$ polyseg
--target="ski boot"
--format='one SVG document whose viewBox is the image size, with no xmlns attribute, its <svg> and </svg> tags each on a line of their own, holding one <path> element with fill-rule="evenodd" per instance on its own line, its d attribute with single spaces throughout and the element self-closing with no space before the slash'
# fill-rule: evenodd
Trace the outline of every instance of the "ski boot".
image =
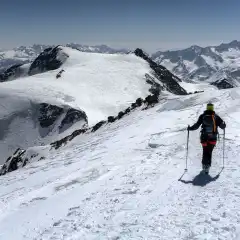
<svg viewBox="0 0 240 240">
<path fill-rule="evenodd" d="M 205 174 L 209 174 L 210 165 L 202 165 L 202 169 Z"/>
</svg>

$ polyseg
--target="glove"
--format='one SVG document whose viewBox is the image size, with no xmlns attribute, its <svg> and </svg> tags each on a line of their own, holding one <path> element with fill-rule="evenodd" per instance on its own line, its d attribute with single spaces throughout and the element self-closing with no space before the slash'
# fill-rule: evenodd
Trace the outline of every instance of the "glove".
<svg viewBox="0 0 240 240">
<path fill-rule="evenodd" d="M 190 125 L 188 125 L 187 130 L 190 131 L 191 129 Z"/>
<path fill-rule="evenodd" d="M 223 129 L 227 128 L 226 127 L 226 123 L 224 122 L 223 121 L 220 127 Z"/>
</svg>

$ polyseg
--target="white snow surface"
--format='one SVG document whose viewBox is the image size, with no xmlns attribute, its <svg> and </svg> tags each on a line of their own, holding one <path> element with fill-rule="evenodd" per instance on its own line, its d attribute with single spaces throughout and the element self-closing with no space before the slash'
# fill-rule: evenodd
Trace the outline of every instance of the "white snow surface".
<svg viewBox="0 0 240 240">
<path fill-rule="evenodd" d="M 28 55 L 20 51 L 13 50 L 9 50 L 4 52 L 0 51 L 0 54 L 2 54 L 2 58 L 14 58 L 24 60 L 28 60 L 29 56 L 28 58 Z"/>
<path fill-rule="evenodd" d="M 179 85 L 183 88 L 189 93 L 194 93 L 196 91 L 205 91 L 209 92 L 209 90 L 216 91 L 217 91 L 217 87 L 210 85 L 208 84 L 210 83 L 191 83 L 183 82 L 179 82 Z"/>
<path fill-rule="evenodd" d="M 66 240 L 127 239 L 157 239 L 232 240 L 240 240 L 240 207 L 239 200 L 240 192 L 239 163 L 240 147 L 240 88 L 218 91 L 210 89 L 203 93 L 181 97 L 170 96 L 151 109 L 144 111 L 137 110 L 117 122 L 105 126 L 94 133 L 79 136 L 64 147 L 57 150 L 46 151 L 47 155 L 45 160 L 30 164 L 23 168 L 0 178 L 0 239 L 6 240 L 45 240 L 62 239 Z M 212 166 L 209 177 L 199 174 L 201 167 L 201 147 L 199 143 L 199 131 L 190 132 L 188 171 L 182 178 L 182 182 L 178 180 L 184 172 L 186 152 L 186 126 L 195 122 L 201 112 L 205 110 L 205 105 L 209 100 L 215 104 L 216 112 L 227 122 L 225 156 L 225 168 L 222 170 L 222 149 L 223 143 L 222 138 L 214 149 Z"/>
<path fill-rule="evenodd" d="M 63 136 L 54 131 L 51 136 L 43 137 L 36 126 L 38 124 L 36 118 L 29 117 L 28 113 L 33 111 L 32 104 L 45 103 L 61 106 L 68 106 L 85 111 L 88 117 L 89 127 L 102 120 L 106 120 L 108 116 L 117 115 L 120 111 L 125 109 L 139 97 L 145 98 L 149 93 L 150 85 L 146 83 L 145 74 L 153 75 L 148 63 L 133 54 L 126 55 L 116 54 L 109 54 L 86 53 L 66 47 L 62 47 L 62 51 L 68 55 L 69 57 L 60 69 L 28 77 L 20 78 L 16 80 L 7 82 L 1 83 L 0 94 L 0 119 L 6 123 L 6 119 L 12 119 L 11 123 L 7 129 L 0 126 L 0 158 L 0 165 L 9 157 L 17 147 L 24 148 L 34 146 L 37 144 L 47 144 Z M 57 73 L 62 69 L 66 70 L 62 74 L 61 78 L 56 78 Z M 80 126 L 75 125 L 71 132 Z"/>
<path fill-rule="evenodd" d="M 191 61 L 183 60 L 183 64 L 187 67 L 186 68 L 189 72 L 190 74 L 193 70 L 194 71 L 198 69 L 198 67 L 195 63 Z"/>
<path fill-rule="evenodd" d="M 178 64 L 177 63 L 173 63 L 168 59 L 163 59 L 161 63 L 161 65 L 165 66 L 169 71 L 172 71 Z M 159 61 L 159 59 L 156 59 L 156 61 Z"/>
<path fill-rule="evenodd" d="M 65 71 L 60 79 L 56 79 L 56 75 L 60 70 L 52 71 L 30 77 L 23 78 L 13 81 L 1 84 L 1 90 L 5 92 L 9 90 L 9 94 L 21 96 L 40 101 L 44 100 L 57 103 L 66 104 L 83 109 L 87 114 L 89 118 L 89 124 L 91 125 L 111 115 L 116 114 L 138 98 L 139 97 L 146 97 L 149 93 L 150 86 L 145 82 L 145 73 L 151 74 L 151 70 L 148 63 L 132 54 L 128 55 L 112 54 L 85 53 L 72 49 L 66 47 L 62 47 L 65 52 L 71 57 L 64 63 L 62 67 Z"/>
</svg>

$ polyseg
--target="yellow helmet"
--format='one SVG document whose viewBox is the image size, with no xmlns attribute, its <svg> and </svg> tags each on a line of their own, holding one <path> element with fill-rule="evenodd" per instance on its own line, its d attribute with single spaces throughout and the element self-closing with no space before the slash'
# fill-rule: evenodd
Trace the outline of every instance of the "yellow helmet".
<svg viewBox="0 0 240 240">
<path fill-rule="evenodd" d="M 212 111 L 214 111 L 214 105 L 212 103 L 208 103 L 207 106 L 207 108 L 205 109 Z"/>
</svg>

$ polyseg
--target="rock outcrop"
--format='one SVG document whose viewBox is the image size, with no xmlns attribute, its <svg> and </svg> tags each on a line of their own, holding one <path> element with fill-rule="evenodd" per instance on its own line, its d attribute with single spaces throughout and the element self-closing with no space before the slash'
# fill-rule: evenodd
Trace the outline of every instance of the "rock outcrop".
<svg viewBox="0 0 240 240">
<path fill-rule="evenodd" d="M 168 91 L 174 94 L 179 95 L 187 95 L 187 94 L 186 90 L 181 87 L 178 82 L 182 82 L 181 81 L 178 77 L 174 75 L 164 67 L 163 66 L 158 64 L 155 62 L 145 53 L 141 49 L 137 48 L 134 52 L 136 56 L 140 57 L 149 63 L 149 65 L 152 69 L 154 73 L 154 75 L 159 81 L 163 83 L 163 87 Z M 150 76 L 146 76 L 148 83 L 152 82 L 152 85 L 156 85 L 159 84 L 148 77 Z M 160 84 L 157 88 L 157 85 L 154 89 L 156 92 L 156 89 L 160 91 L 161 89 Z"/>
<path fill-rule="evenodd" d="M 17 64 L 16 64 L 7 69 L 0 74 L 0 82 L 2 82 L 16 79 L 20 77 L 29 76 L 30 76 L 48 71 L 53 70 L 55 70 L 62 66 L 62 64 L 66 61 L 69 56 L 64 52 L 61 46 L 57 46 L 55 47 L 51 47 L 47 48 L 37 56 L 33 62 L 26 64 L 22 64 L 25 62 Z M 64 69 L 57 74 L 56 78 L 59 78 L 64 71 Z"/>
<path fill-rule="evenodd" d="M 36 74 L 41 73 L 52 70 L 58 69 L 66 60 L 69 56 L 64 52 L 60 46 L 59 46 L 52 48 L 48 48 L 43 51 L 33 62 L 30 67 L 29 70 L 28 74 L 31 76 Z"/>
<path fill-rule="evenodd" d="M 20 167 L 24 167 L 28 161 L 29 160 L 23 157 L 26 151 L 27 150 L 23 150 L 19 148 L 18 148 L 11 157 L 8 158 L 0 170 L 0 176 L 5 174 L 16 170 Z"/>
<path fill-rule="evenodd" d="M 225 89 L 234 88 L 234 86 L 230 83 L 229 82 L 227 79 L 222 79 L 224 80 L 219 80 L 212 83 L 210 84 L 214 86 L 215 86 L 219 89 L 222 90 L 220 89 Z"/>
</svg>

